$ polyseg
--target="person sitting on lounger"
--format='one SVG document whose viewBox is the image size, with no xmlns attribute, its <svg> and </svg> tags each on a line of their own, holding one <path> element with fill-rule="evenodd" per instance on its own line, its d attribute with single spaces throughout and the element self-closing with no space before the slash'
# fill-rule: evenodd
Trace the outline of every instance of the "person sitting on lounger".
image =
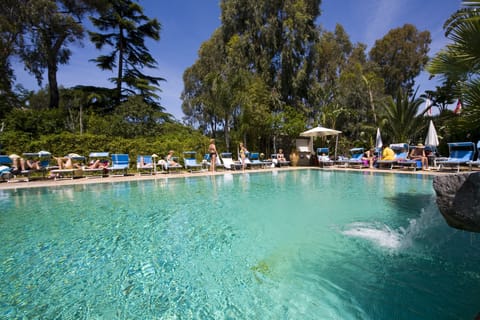
<svg viewBox="0 0 480 320">
<path fill-rule="evenodd" d="M 318 158 L 319 161 L 327 162 L 331 160 L 330 159 L 325 153 L 322 153 Z"/>
<path fill-rule="evenodd" d="M 279 152 L 277 154 L 277 158 L 278 162 L 286 162 L 286 160 L 285 156 L 283 152 L 283 149 L 279 149 Z"/>
<path fill-rule="evenodd" d="M 369 164 L 369 168 L 373 168 L 374 160 L 375 162 L 374 150 L 372 149 L 365 151 L 361 159 L 363 161 Z"/>
<path fill-rule="evenodd" d="M 383 147 L 382 156 L 382 160 L 395 160 L 395 153 L 388 145 L 384 145 Z"/>
<path fill-rule="evenodd" d="M 288 164 L 289 162 L 287 161 L 283 152 L 283 149 L 280 148 L 277 153 L 275 159 L 272 159 L 272 161 L 273 167 L 277 166 L 281 166 L 283 164 Z"/>
<path fill-rule="evenodd" d="M 411 160 L 421 160 L 423 170 L 428 170 L 428 158 L 425 153 L 425 149 L 423 144 L 421 143 L 420 143 L 411 151 L 409 156 Z"/>
<path fill-rule="evenodd" d="M 177 162 L 173 160 L 173 156 L 174 152 L 173 150 L 170 150 L 167 155 L 166 160 L 169 166 L 177 166 L 178 164 Z"/>
</svg>

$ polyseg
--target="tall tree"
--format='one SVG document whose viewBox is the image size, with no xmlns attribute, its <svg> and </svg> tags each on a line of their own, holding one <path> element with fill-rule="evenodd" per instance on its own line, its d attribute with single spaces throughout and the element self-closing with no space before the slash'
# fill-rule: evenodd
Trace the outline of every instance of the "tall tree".
<svg viewBox="0 0 480 320">
<path fill-rule="evenodd" d="M 140 94 L 152 102 L 159 96 L 154 92 L 159 91 L 159 82 L 165 79 L 159 77 L 149 76 L 142 71 L 146 68 L 157 68 L 157 63 L 150 53 L 145 43 L 145 37 L 158 41 L 160 37 L 161 24 L 155 19 L 150 19 L 143 13 L 143 9 L 139 4 L 129 0 L 110 0 L 110 5 L 98 18 L 94 17 L 90 18 L 93 23 L 101 32 L 89 32 L 91 41 L 95 44 L 98 50 L 108 46 L 114 49 L 108 54 L 102 55 L 93 60 L 100 69 L 113 71 L 116 67 L 117 76 L 110 80 L 116 84 L 116 93 L 118 102 L 122 101 L 123 97 L 136 94 Z"/>
<path fill-rule="evenodd" d="M 405 24 L 403 27 L 390 30 L 385 37 L 376 41 L 373 47 L 369 53 L 370 59 L 378 64 L 380 68 L 380 75 L 385 79 L 385 92 L 394 97 L 399 89 L 411 93 L 415 83 L 414 79 L 418 76 L 425 66 L 428 61 L 429 44 L 431 43 L 431 39 L 429 31 L 425 31 L 419 32 L 416 27 L 410 24 Z"/>
<path fill-rule="evenodd" d="M 230 147 L 230 131 L 234 123 L 236 123 L 241 112 L 240 106 L 244 101 L 245 91 L 251 75 L 244 69 L 238 70 L 234 67 L 238 65 L 238 37 L 233 37 L 228 44 L 223 44 L 221 29 L 217 29 L 209 40 L 203 43 L 199 51 L 199 57 L 193 66 L 187 69 L 184 74 L 184 84 L 185 88 L 182 94 L 182 109 L 186 115 L 185 119 L 192 124 L 198 124 L 204 133 L 215 136 L 218 130 L 223 129 L 226 147 Z"/>
<path fill-rule="evenodd" d="M 25 0 L 21 1 L 15 0 L 6 0 L 0 2 L 0 119 L 3 119 L 8 111 L 11 110 L 15 102 L 15 95 L 12 88 L 15 77 L 11 64 L 11 58 L 16 54 L 18 46 L 22 41 L 22 36 L 26 25 L 24 12 Z"/>
<path fill-rule="evenodd" d="M 50 99 L 49 104 L 50 109 L 59 107 L 59 95 L 57 79 L 58 66 L 62 64 L 67 64 L 71 55 L 71 51 L 67 46 L 82 39 L 84 31 L 81 21 L 84 14 L 89 11 L 93 10 L 94 6 L 99 6 L 104 2 L 89 0 L 78 1 L 64 0 L 37 0 L 35 1 L 27 1 L 19 3 L 20 10 L 25 10 L 27 28 L 20 54 L 28 71 L 34 74 L 39 84 L 43 82 L 43 74 L 46 68 L 47 72 Z"/>
<path fill-rule="evenodd" d="M 312 65 L 309 60 L 311 50 L 318 38 L 318 31 L 315 25 L 315 21 L 320 13 L 320 0 L 287 0 L 283 1 L 249 0 L 221 0 L 221 13 L 224 42 L 227 43 L 235 36 L 239 38 L 239 51 L 245 58 L 244 65 L 239 67 L 244 68 L 261 77 L 270 88 L 279 93 L 283 103 L 299 110 L 304 111 L 305 104 L 309 103 L 307 93 L 311 78 L 308 76 L 312 71 Z"/>
</svg>

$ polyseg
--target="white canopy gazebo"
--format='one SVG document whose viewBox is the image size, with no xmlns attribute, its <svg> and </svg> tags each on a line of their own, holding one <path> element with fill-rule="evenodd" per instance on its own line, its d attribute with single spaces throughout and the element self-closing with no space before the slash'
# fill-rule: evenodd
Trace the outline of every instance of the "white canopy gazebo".
<svg viewBox="0 0 480 320">
<path fill-rule="evenodd" d="M 338 139 L 338 135 L 343 132 L 336 130 L 327 128 L 319 126 L 316 127 L 308 130 L 301 133 L 300 136 L 309 137 L 311 138 L 311 142 L 310 142 L 312 146 L 311 148 L 313 151 L 313 138 L 316 137 L 329 136 L 333 135 L 336 136 L 335 153 L 335 160 L 337 156 Z"/>
</svg>

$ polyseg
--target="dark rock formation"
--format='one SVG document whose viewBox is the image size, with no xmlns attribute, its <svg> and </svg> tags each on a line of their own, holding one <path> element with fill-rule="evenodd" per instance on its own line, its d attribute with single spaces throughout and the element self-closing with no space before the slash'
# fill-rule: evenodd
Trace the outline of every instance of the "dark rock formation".
<svg viewBox="0 0 480 320">
<path fill-rule="evenodd" d="M 455 228 L 473 232 L 480 232 L 480 172 L 471 173 L 457 174 L 452 175 L 436 176 L 433 181 L 433 186 L 437 196 L 437 204 L 440 211 L 446 221 L 450 226 Z"/>
</svg>

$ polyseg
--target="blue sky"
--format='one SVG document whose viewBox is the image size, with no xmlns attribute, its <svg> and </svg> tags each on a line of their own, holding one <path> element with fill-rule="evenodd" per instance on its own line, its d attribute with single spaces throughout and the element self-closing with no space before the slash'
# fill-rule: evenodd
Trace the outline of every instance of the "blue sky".
<svg viewBox="0 0 480 320">
<path fill-rule="evenodd" d="M 151 53 L 158 62 L 158 68 L 148 73 L 168 80 L 161 83 L 161 104 L 180 121 L 182 116 L 180 95 L 183 89 L 182 77 L 184 70 L 193 64 L 197 58 L 197 52 L 203 42 L 209 39 L 214 30 L 220 26 L 220 8 L 217 0 L 139 0 L 144 9 L 145 14 L 151 18 L 157 18 L 162 25 L 160 42 L 149 42 L 148 45 Z M 318 21 L 326 30 L 332 31 L 337 23 L 343 25 L 352 42 L 361 42 L 367 44 L 369 50 L 377 39 L 381 38 L 391 29 L 400 27 L 407 23 L 415 25 L 419 31 L 429 30 L 432 38 L 430 57 L 446 45 L 447 41 L 444 36 L 442 27 L 447 18 L 460 7 L 462 0 L 323 0 L 321 6 L 322 13 Z M 70 63 L 59 67 L 58 83 L 66 87 L 78 85 L 114 86 L 107 80 L 114 75 L 101 71 L 89 60 L 100 54 L 85 38 L 83 45 L 74 46 Z M 17 81 L 29 89 L 38 90 L 35 78 L 23 71 L 23 66 L 16 64 Z M 417 77 L 417 85 L 420 85 L 419 94 L 438 85 L 435 79 L 429 81 L 427 73 Z"/>
</svg>

